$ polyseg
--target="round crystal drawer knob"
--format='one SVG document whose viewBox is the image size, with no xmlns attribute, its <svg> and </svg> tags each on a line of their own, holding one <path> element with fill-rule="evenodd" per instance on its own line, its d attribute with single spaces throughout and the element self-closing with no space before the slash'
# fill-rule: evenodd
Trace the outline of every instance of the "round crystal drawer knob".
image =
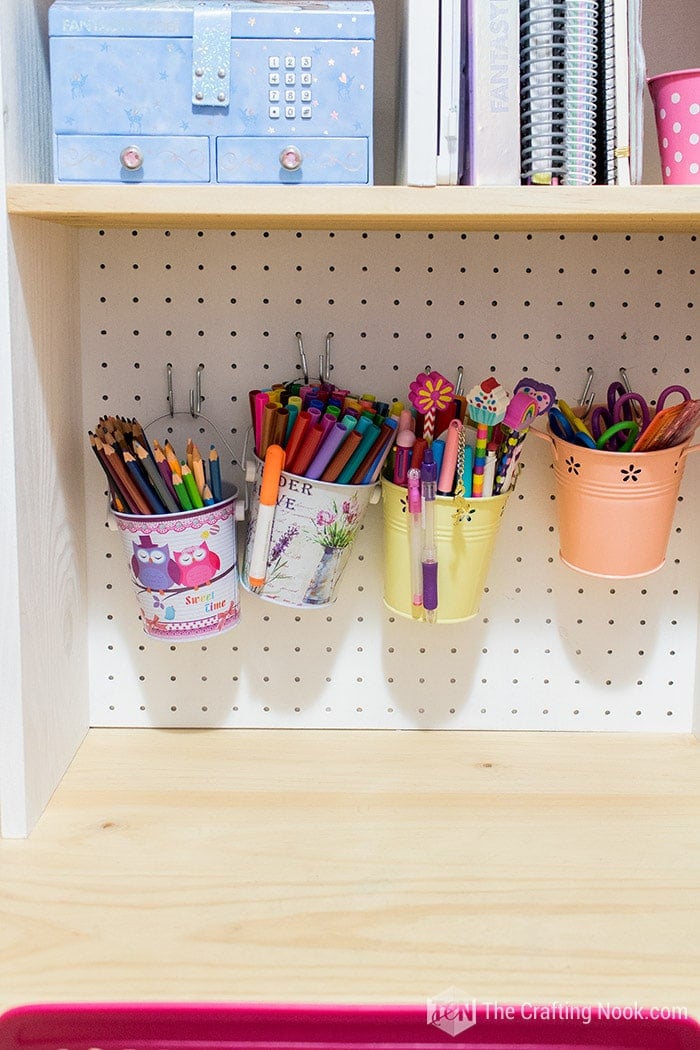
<svg viewBox="0 0 700 1050">
<path fill-rule="evenodd" d="M 298 147 L 291 145 L 282 149 L 279 156 L 280 165 L 287 170 L 292 171 L 298 170 L 302 166 L 303 157 L 301 152 Z"/>
<path fill-rule="evenodd" d="M 138 170 L 142 166 L 144 158 L 141 149 L 133 144 L 124 148 L 120 154 L 121 165 L 129 170 Z"/>
</svg>

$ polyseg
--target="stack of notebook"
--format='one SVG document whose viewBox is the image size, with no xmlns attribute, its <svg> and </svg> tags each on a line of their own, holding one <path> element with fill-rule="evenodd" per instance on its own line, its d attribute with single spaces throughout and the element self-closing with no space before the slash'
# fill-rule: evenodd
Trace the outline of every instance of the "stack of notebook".
<svg viewBox="0 0 700 1050">
<path fill-rule="evenodd" d="M 644 58 L 641 46 L 641 0 L 435 0 L 402 0 L 401 77 L 397 183 L 413 185 L 456 184 L 506 186 L 526 184 L 561 185 L 627 185 L 641 181 L 642 109 L 644 82 Z"/>
</svg>

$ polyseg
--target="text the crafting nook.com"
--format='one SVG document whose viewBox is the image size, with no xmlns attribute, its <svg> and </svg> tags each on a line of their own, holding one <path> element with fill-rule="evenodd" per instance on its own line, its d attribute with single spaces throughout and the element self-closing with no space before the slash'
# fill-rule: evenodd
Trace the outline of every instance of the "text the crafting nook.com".
<svg viewBox="0 0 700 1050">
<path fill-rule="evenodd" d="M 481 1021 L 504 1021 L 523 1022 L 570 1021 L 586 1025 L 595 1020 L 608 1021 L 672 1021 L 689 1019 L 687 1008 L 680 1006 L 642 1006 L 636 1003 L 622 1005 L 613 1003 L 579 1004 L 557 1001 L 546 1003 L 504 1003 L 496 1001 L 480 1001 L 461 995 L 455 995 L 455 989 L 450 989 L 451 994 L 444 994 L 427 1000 L 427 1023 L 441 1029 L 452 1036 L 457 1035 Z"/>
</svg>

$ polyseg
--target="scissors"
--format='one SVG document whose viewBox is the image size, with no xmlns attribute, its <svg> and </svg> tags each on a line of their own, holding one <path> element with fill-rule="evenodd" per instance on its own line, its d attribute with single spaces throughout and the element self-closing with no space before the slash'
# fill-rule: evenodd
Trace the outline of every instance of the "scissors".
<svg viewBox="0 0 700 1050">
<path fill-rule="evenodd" d="M 592 449 L 596 449 L 596 442 L 584 424 L 576 417 L 571 412 L 568 405 L 560 401 L 557 406 L 551 406 L 548 411 L 548 419 L 551 432 L 560 439 Z"/>
<path fill-rule="evenodd" d="M 559 407 L 550 407 L 548 415 L 550 429 L 556 437 L 591 449 L 603 451 L 630 451 L 634 444 L 639 433 L 639 425 L 633 420 L 618 420 L 595 437 L 583 426 L 579 427 L 574 426 L 565 412 Z M 623 432 L 627 433 L 627 437 L 618 449 L 619 436 Z"/>
<path fill-rule="evenodd" d="M 610 384 L 607 393 L 607 406 L 597 406 L 592 410 L 590 418 L 590 428 L 595 440 L 601 437 L 602 433 L 625 421 L 635 421 L 638 425 L 638 434 L 643 434 L 655 413 L 643 396 L 636 392 L 627 389 L 623 382 L 617 381 Z M 682 401 L 691 401 L 690 391 L 680 385 L 670 385 L 662 390 L 656 402 L 655 411 L 658 412 L 662 410 L 668 398 L 675 393 L 681 394 Z M 622 451 L 628 439 L 621 444 L 619 434 L 628 428 L 619 427 L 614 441 L 617 448 Z"/>
</svg>

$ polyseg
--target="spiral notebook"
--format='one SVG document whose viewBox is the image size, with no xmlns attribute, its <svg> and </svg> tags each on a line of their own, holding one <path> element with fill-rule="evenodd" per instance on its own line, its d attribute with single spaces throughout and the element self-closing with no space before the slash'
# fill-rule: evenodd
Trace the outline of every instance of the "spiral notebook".
<svg viewBox="0 0 700 1050">
<path fill-rule="evenodd" d="M 480 186 L 630 184 L 640 182 L 645 74 L 641 37 L 641 0 L 488 0 L 401 0 L 401 78 L 396 183 L 428 186 L 459 183 Z"/>
<path fill-rule="evenodd" d="M 521 137 L 521 172 L 524 183 L 583 186 L 598 184 L 625 185 L 640 181 L 644 62 L 641 44 L 641 0 L 520 0 Z"/>
</svg>

